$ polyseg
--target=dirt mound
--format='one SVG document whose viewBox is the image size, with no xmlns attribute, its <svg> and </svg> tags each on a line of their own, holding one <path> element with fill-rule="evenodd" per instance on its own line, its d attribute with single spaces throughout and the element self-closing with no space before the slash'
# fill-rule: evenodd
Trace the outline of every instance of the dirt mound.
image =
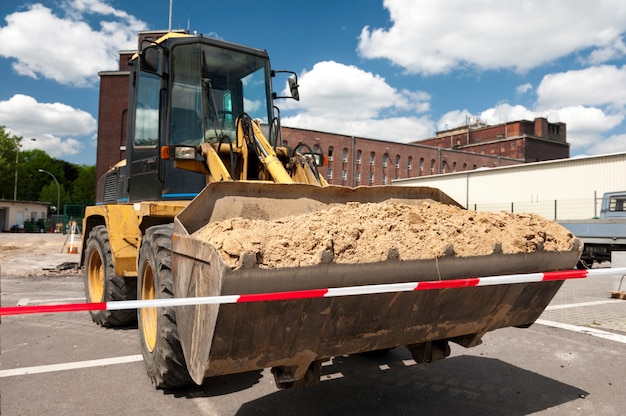
<svg viewBox="0 0 626 416">
<path fill-rule="evenodd" d="M 317 212 L 270 221 L 234 218 L 210 224 L 197 231 L 196 237 L 211 244 L 218 250 L 229 267 L 236 268 L 243 262 L 255 261 L 262 268 L 276 268 L 306 266 L 330 262 L 350 264 L 376 262 L 388 259 L 411 260 L 436 258 L 452 255 L 462 257 L 484 255 L 499 252 L 507 254 L 528 253 L 540 250 L 549 251 L 572 251 L 576 240 L 574 236 L 563 227 L 534 214 L 525 214 L 474 212 L 428 200 L 416 205 L 393 202 L 373 203 L 349 203 Z"/>
</svg>

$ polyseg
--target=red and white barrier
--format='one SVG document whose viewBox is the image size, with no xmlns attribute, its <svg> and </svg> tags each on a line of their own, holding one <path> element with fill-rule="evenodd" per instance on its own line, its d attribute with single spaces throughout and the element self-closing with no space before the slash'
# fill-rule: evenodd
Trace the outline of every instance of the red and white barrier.
<svg viewBox="0 0 626 416">
<path fill-rule="evenodd" d="M 603 276 L 626 275 L 626 268 L 617 268 L 574 270 L 493 276 L 457 279 L 357 286 L 334 288 L 325 288 L 294 291 L 201 297 L 141 300 L 69 304 L 47 305 L 30 305 L 6 307 L 0 307 L 0 316 L 66 312 L 74 312 L 94 310 L 115 310 L 160 307 L 182 306 L 206 304 L 224 304 L 271 301 L 305 299 L 387 293 L 460 288 L 564 280 Z"/>
</svg>

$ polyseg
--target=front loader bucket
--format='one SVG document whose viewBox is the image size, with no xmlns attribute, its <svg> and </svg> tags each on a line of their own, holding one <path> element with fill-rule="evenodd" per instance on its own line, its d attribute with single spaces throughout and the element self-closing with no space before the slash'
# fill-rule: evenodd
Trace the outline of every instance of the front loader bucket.
<svg viewBox="0 0 626 416">
<path fill-rule="evenodd" d="M 561 281 L 478 287 L 250 303 L 177 307 L 177 325 L 188 368 L 194 381 L 200 384 L 205 377 L 242 372 L 272 367 L 280 386 L 296 385 L 316 363 L 334 356 L 391 348 L 404 345 L 409 347 L 417 361 L 429 361 L 446 356 L 447 340 L 468 347 L 478 345 L 486 332 L 502 327 L 530 325 L 537 319 L 562 285 Z M 581 248 L 578 242 L 567 252 L 542 251 L 520 254 L 504 254 L 497 252 L 489 255 L 469 257 L 445 256 L 438 258 L 406 261 L 395 259 L 369 263 L 349 264 L 324 263 L 312 266 L 265 269 L 254 267 L 228 268 L 217 249 L 193 235 L 206 224 L 234 217 L 253 218 L 269 220 L 327 209 L 330 205 L 351 202 L 380 202 L 391 199 L 415 205 L 426 199 L 452 205 L 459 205 L 437 189 L 411 187 L 323 188 L 307 185 L 232 182 L 209 185 L 175 220 L 172 253 L 175 297 L 188 297 L 249 294 L 377 284 L 441 280 L 519 273 L 555 271 L 574 268 L 578 260 Z"/>
</svg>

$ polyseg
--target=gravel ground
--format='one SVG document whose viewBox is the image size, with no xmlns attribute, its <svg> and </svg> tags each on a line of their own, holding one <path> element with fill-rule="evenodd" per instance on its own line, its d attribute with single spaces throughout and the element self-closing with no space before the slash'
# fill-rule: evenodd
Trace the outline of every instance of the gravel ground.
<svg viewBox="0 0 626 416">
<path fill-rule="evenodd" d="M 80 260 L 80 235 L 75 236 L 75 243 L 78 253 L 68 253 L 71 239 L 69 235 L 49 233 L 0 233 L 0 274 L 15 276 L 41 276 L 63 274 L 78 274 L 76 268 L 64 269 L 73 263 L 78 264 Z"/>
</svg>

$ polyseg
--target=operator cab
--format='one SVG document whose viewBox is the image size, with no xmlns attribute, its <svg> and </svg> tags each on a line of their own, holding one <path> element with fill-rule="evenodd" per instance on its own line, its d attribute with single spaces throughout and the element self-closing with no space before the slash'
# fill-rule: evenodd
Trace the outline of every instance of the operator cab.
<svg viewBox="0 0 626 416">
<path fill-rule="evenodd" d="M 271 79 L 272 73 L 267 52 L 209 38 L 171 33 L 144 47 L 132 63 L 127 144 L 128 201 L 193 199 L 206 185 L 205 176 L 188 170 L 174 168 L 174 158 L 201 160 L 193 149 L 205 142 L 230 144 L 236 141 L 236 119 L 243 114 L 260 121 L 263 126 L 275 126 Z M 270 131 L 267 137 L 275 147 L 278 131 Z"/>
</svg>

